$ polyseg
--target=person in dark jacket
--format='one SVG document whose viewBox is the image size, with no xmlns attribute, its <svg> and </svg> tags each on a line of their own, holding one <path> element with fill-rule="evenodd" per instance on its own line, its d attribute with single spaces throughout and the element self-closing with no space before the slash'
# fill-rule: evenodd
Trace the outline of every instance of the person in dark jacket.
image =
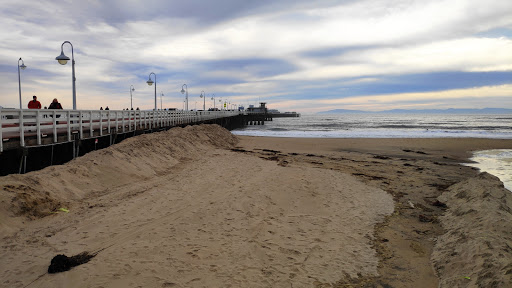
<svg viewBox="0 0 512 288">
<path fill-rule="evenodd" d="M 63 109 L 61 104 L 58 102 L 57 98 L 54 98 L 52 102 L 48 108 L 49 109 Z"/>
<path fill-rule="evenodd" d="M 63 109 L 61 104 L 58 102 L 57 98 L 54 98 L 52 102 L 49 106 L 48 109 Z M 60 115 L 56 115 L 56 118 L 60 118 Z M 57 124 L 59 124 L 58 121 Z"/>
</svg>

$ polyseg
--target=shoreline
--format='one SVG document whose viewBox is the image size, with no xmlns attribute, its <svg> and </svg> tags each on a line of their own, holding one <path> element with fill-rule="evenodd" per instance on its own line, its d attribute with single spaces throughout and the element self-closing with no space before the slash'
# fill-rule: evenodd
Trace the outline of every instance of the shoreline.
<svg viewBox="0 0 512 288">
<path fill-rule="evenodd" d="M 409 138 L 353 138 L 349 137 L 333 138 L 285 137 L 235 135 L 241 139 L 248 139 L 267 138 L 274 145 L 278 145 L 278 147 L 283 147 L 283 141 L 287 141 L 300 142 L 303 147 L 312 147 L 316 145 L 320 145 L 322 149 L 334 149 L 337 145 L 338 149 L 357 150 L 362 152 L 366 151 L 370 152 L 379 150 L 396 149 L 401 147 L 408 148 L 414 148 L 434 150 L 434 151 L 450 153 L 458 158 L 463 159 L 467 162 L 474 151 L 497 149 L 512 149 L 512 139 L 481 138 L 471 137 L 459 137 Z M 379 141 L 379 145 L 375 145 L 375 141 Z M 276 142 L 271 140 L 276 138 Z"/>
<path fill-rule="evenodd" d="M 329 138 L 316 139 L 308 138 L 289 138 L 245 136 L 238 136 L 241 140 L 239 145 L 247 150 L 263 152 L 272 148 L 282 155 L 275 160 L 300 165 L 310 165 L 322 169 L 332 169 L 353 175 L 366 184 L 381 188 L 394 197 L 396 211 L 383 222 L 376 225 L 374 246 L 380 259 L 379 277 L 354 279 L 344 283 L 362 288 L 367 282 L 376 285 L 396 287 L 435 287 L 448 276 L 443 274 L 438 266 L 432 265 L 431 256 L 435 250 L 436 239 L 444 235 L 446 231 L 441 219 L 449 209 L 439 201 L 438 197 L 449 192 L 452 185 L 466 181 L 484 173 L 480 173 L 477 169 L 463 164 L 468 163 L 473 151 L 512 148 L 512 140 L 479 138 L 409 138 L 405 139 Z M 456 279 L 460 282 L 443 283 L 442 287 L 485 287 L 470 284 L 468 279 Z M 491 176 L 492 180 L 481 184 L 486 187 L 503 184 L 495 177 Z M 471 274 L 467 269 L 461 265 L 453 271 Z M 504 197 L 512 198 L 508 190 L 502 191 Z M 511 232 L 506 232 L 503 239 L 511 239 Z M 512 201 L 502 205 L 512 207 Z M 474 269 L 473 280 L 478 278 Z M 491 253 L 488 255 L 496 255 L 503 251 Z M 477 257 L 467 262 L 479 261 Z M 451 258 L 449 252 L 445 258 Z M 485 232 L 486 227 L 480 227 Z M 491 211 L 482 211 L 484 214 Z"/>
<path fill-rule="evenodd" d="M 443 282 L 455 273 L 465 273 L 475 282 L 484 283 L 495 276 L 493 271 L 469 275 L 467 266 L 445 262 L 457 247 L 450 244 L 463 238 L 441 238 L 447 249 L 440 251 L 434 240 L 446 234 L 445 219 L 458 197 L 447 196 L 470 192 L 477 182 L 480 194 L 490 187 L 499 191 L 499 182 L 492 176 L 474 178 L 481 174 L 474 168 L 459 164 L 467 161 L 471 148 L 512 148 L 512 140 L 472 139 L 430 139 L 326 139 L 235 136 L 217 125 L 197 125 L 133 137 L 113 146 L 87 154 L 68 163 L 25 174 L 0 177 L 0 216 L 5 220 L 0 223 L 0 237 L 3 241 L 0 252 L 0 275 L 2 286 L 23 287 L 36 280 L 30 287 L 69 286 L 78 283 L 109 287 L 201 287 L 205 286 L 226 287 L 369 287 L 438 287 L 438 283 L 450 283 L 440 287 L 457 287 L 458 282 Z M 35 278 L 45 272 L 52 257 L 58 254 L 75 255 L 84 251 L 101 251 L 90 262 L 66 272 Z M 509 242 L 511 228 L 495 239 L 489 253 L 511 254 L 499 245 L 503 239 Z M 471 263 L 495 258 L 491 256 L 473 255 Z M 489 223 L 481 222 L 475 230 L 484 232 Z M 501 204 L 498 196 L 491 202 L 512 208 L 512 202 Z M 465 243 L 469 252 L 480 243 Z M 70 212 L 59 212 L 62 206 Z M 435 251 L 435 264 L 430 260 Z"/>
</svg>

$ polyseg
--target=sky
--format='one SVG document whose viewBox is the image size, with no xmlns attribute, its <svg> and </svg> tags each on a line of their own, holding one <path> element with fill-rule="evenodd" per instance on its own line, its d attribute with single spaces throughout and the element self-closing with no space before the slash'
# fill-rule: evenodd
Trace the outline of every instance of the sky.
<svg viewBox="0 0 512 288">
<path fill-rule="evenodd" d="M 156 74 L 158 107 L 183 109 L 185 97 L 180 91 L 185 83 L 189 94 L 188 109 L 217 107 L 227 101 L 229 107 L 255 105 L 264 101 L 270 109 L 311 113 L 335 109 L 348 109 L 374 111 L 397 109 L 512 108 L 512 1 L 500 0 L 410 0 L 339 0 L 278 0 L 239 0 L 185 1 L 163 0 L 146 1 L 124 0 L 53 1 L 37 0 L 10 1 L 0 0 L 0 106 L 19 108 L 18 64 L 20 57 L 27 68 L 20 72 L 22 106 L 26 108 L 33 95 L 37 95 L 44 107 L 57 97 L 65 109 L 72 109 L 72 64 L 60 65 L 55 59 L 61 52 L 61 46 L 66 40 L 72 43 L 62 45 L 64 54 L 75 59 L 77 109 L 97 109 L 108 106 L 112 109 L 134 108 L 154 109 L 155 87 L 146 84 L 151 72 Z M 131 84 L 135 89 L 130 97 Z"/>
</svg>

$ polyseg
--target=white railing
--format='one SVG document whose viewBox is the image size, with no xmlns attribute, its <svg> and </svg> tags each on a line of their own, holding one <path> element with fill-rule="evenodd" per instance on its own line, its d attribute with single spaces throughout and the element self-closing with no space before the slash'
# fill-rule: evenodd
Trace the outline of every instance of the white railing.
<svg viewBox="0 0 512 288">
<path fill-rule="evenodd" d="M 58 136 L 66 136 L 64 141 L 72 141 L 72 134 L 78 134 L 80 139 L 84 139 L 84 134 L 93 137 L 104 136 L 113 133 L 124 133 L 139 130 L 145 130 L 190 124 L 214 119 L 239 115 L 239 111 L 234 110 L 228 111 L 199 111 L 165 110 L 148 111 L 140 110 L 60 110 L 38 109 L 0 109 L 0 152 L 3 152 L 3 142 L 12 139 L 19 139 L 20 146 L 25 147 L 25 137 L 36 137 L 36 145 L 41 145 L 43 137 L 53 137 L 53 143 L 58 143 Z"/>
</svg>

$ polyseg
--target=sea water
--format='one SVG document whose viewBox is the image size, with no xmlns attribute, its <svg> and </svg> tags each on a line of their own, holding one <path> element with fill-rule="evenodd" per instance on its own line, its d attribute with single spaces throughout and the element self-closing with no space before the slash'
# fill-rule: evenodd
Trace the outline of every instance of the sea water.
<svg viewBox="0 0 512 288">
<path fill-rule="evenodd" d="M 239 135 L 281 137 L 346 138 L 423 138 L 464 137 L 485 138 L 512 139 L 512 115 L 479 115 L 437 114 L 396 114 L 363 113 L 359 114 L 318 114 L 304 115 L 300 117 L 284 118 L 275 118 L 271 121 L 266 121 L 264 125 L 249 125 L 242 129 L 233 130 L 233 133 Z"/>
<path fill-rule="evenodd" d="M 293 118 L 275 118 L 271 121 L 266 121 L 264 125 L 250 125 L 244 128 L 231 131 L 237 135 L 280 137 L 333 138 L 448 138 L 452 137 L 467 138 L 512 139 L 512 115 L 508 114 L 502 115 L 490 114 L 474 115 L 452 114 L 401 114 L 360 113 L 356 114 L 314 114 Z M 512 149 L 505 150 L 492 150 L 475 152 L 472 160 L 477 162 L 471 165 L 496 176 L 503 182 L 507 188 L 512 191 Z"/>
<path fill-rule="evenodd" d="M 487 150 L 474 152 L 471 160 L 476 163 L 470 163 L 466 165 L 478 168 L 480 171 L 484 171 L 496 176 L 504 183 L 505 188 L 512 191 L 512 149 L 496 149 L 492 150 Z"/>
</svg>

